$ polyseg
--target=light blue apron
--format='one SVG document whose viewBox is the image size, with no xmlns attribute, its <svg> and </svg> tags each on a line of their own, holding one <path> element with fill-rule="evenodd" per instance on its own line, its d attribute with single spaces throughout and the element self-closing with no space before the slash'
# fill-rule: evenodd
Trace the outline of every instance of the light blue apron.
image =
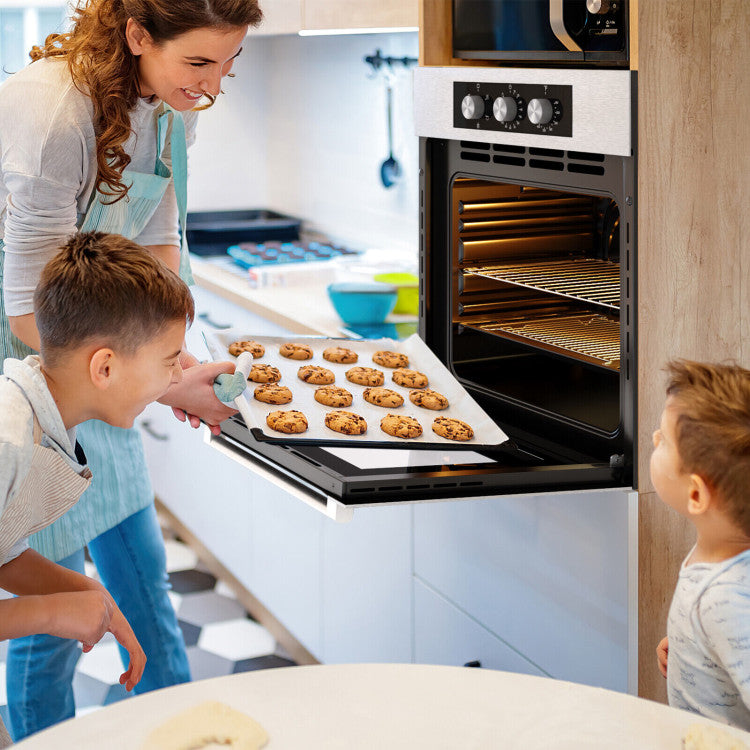
<svg viewBox="0 0 750 750">
<path fill-rule="evenodd" d="M 49 559 L 60 560 L 82 548 L 90 541 L 148 505 L 154 500 L 140 436 L 137 430 L 117 428 L 97 420 L 90 420 L 77 427 L 77 437 L 86 454 L 93 476 L 91 485 L 74 507 L 53 524 L 38 532 L 30 538 L 31 546 Z M 124 170 L 123 179 L 130 187 L 127 198 L 110 204 L 104 203 L 108 198 L 97 192 L 93 196 L 85 215 L 79 217 L 79 231 L 97 231 L 120 234 L 131 239 L 137 237 L 144 229 L 163 197 L 169 183 L 173 178 L 181 229 L 180 277 L 189 284 L 193 283 L 185 234 L 187 194 L 187 158 L 184 122 L 180 113 L 168 109 L 158 116 L 157 135 L 157 157 L 153 174 Z M 33 351 L 11 334 L 0 293 L 0 361 L 8 356 L 22 358 Z M 171 171 L 162 159 L 167 137 L 170 130 Z M 2 282 L 2 263 L 4 254 L 0 251 L 0 290 Z"/>
</svg>

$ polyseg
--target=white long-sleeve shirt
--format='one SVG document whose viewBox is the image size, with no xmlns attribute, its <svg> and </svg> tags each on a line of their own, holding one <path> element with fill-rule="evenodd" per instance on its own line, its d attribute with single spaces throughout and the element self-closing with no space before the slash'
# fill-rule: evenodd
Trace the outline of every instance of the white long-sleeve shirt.
<svg viewBox="0 0 750 750">
<path fill-rule="evenodd" d="M 668 696 L 670 705 L 700 714 L 708 718 L 750 730 L 750 549 L 721 563 L 683 563 L 668 616 Z"/>
<path fill-rule="evenodd" d="M 92 100 L 76 88 L 63 58 L 37 60 L 8 78 L 0 87 L 0 237 L 5 244 L 4 289 L 7 315 L 18 316 L 33 312 L 33 293 L 44 265 L 76 229 L 79 215 L 85 215 L 95 184 L 97 170 Z M 160 101 L 150 102 L 140 99 L 130 114 L 132 132 L 124 147 L 131 160 L 128 169 L 153 173 L 157 151 L 156 120 Z M 179 245 L 178 213 L 172 184 L 144 230 L 135 240 L 143 245 Z M 188 111 L 184 115 L 188 148 L 194 140 L 197 113 Z M 169 145 L 164 162 L 169 164 Z"/>
</svg>

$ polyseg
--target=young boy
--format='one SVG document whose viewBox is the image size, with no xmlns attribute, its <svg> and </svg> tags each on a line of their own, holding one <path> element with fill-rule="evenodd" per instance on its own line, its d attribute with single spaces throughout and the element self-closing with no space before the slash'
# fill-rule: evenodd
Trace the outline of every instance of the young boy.
<svg viewBox="0 0 750 750">
<path fill-rule="evenodd" d="M 146 659 L 133 631 L 107 591 L 96 581 L 52 563 L 28 547 L 25 537 L 55 520 L 76 502 L 91 480 L 85 457 L 75 438 L 75 425 L 94 418 L 125 429 L 131 427 L 136 416 L 183 376 L 179 361 L 187 324 L 193 321 L 194 309 L 189 290 L 179 277 L 138 245 L 117 234 L 79 233 L 45 267 L 35 294 L 35 315 L 41 341 L 40 355 L 20 360 L 6 359 L 0 382 L 0 587 L 18 596 L 0 601 L 0 640 L 40 633 L 81 640 L 86 652 L 109 630 L 130 655 L 129 668 L 119 679 L 130 691 L 141 679 Z M 0 721 L 0 747 L 4 729 Z"/>
<path fill-rule="evenodd" d="M 750 731 L 750 371 L 736 366 L 679 361 L 668 364 L 667 396 L 659 430 L 655 431 L 650 471 L 654 487 L 662 500 L 690 520 L 696 528 L 697 541 L 682 565 L 668 618 L 667 635 L 657 647 L 659 668 L 667 680 L 669 704 Z"/>
</svg>

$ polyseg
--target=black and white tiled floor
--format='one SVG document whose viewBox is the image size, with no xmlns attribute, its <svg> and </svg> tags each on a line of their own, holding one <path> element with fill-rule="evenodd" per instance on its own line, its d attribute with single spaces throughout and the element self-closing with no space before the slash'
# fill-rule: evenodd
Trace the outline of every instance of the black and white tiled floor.
<svg viewBox="0 0 750 750">
<path fill-rule="evenodd" d="M 267 630 L 250 617 L 225 583 L 217 579 L 201 564 L 195 552 L 165 529 L 165 544 L 167 552 L 167 567 L 172 588 L 170 594 L 184 637 L 193 680 L 198 680 L 251 670 L 294 665 L 292 661 Z M 76 715 L 80 716 L 129 696 L 118 682 L 122 667 L 116 642 L 112 634 L 107 634 L 89 653 L 80 655 L 73 684 L 76 703 Z M 7 642 L 0 642 L 0 715 L 7 720 L 7 702 L 5 681 Z M 94 565 L 87 562 L 87 574 L 96 576 Z"/>
</svg>

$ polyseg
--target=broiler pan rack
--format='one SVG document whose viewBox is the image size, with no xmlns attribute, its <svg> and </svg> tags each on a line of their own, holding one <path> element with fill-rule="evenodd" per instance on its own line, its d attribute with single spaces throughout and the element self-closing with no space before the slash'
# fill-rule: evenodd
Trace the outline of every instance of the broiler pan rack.
<svg viewBox="0 0 750 750">
<path fill-rule="evenodd" d="M 525 316 L 496 317 L 492 320 L 474 321 L 466 327 L 483 331 L 560 354 L 573 357 L 579 360 L 613 370 L 619 370 L 620 360 L 620 327 L 617 319 L 600 314 L 587 312 L 580 312 L 564 315 L 532 318 Z"/>
<path fill-rule="evenodd" d="M 517 262 L 463 267 L 463 273 L 491 279 L 597 305 L 614 310 L 619 310 L 620 300 L 620 269 L 618 263 L 602 260 L 586 258 L 575 258 L 560 260 L 542 260 L 534 262 Z"/>
</svg>

